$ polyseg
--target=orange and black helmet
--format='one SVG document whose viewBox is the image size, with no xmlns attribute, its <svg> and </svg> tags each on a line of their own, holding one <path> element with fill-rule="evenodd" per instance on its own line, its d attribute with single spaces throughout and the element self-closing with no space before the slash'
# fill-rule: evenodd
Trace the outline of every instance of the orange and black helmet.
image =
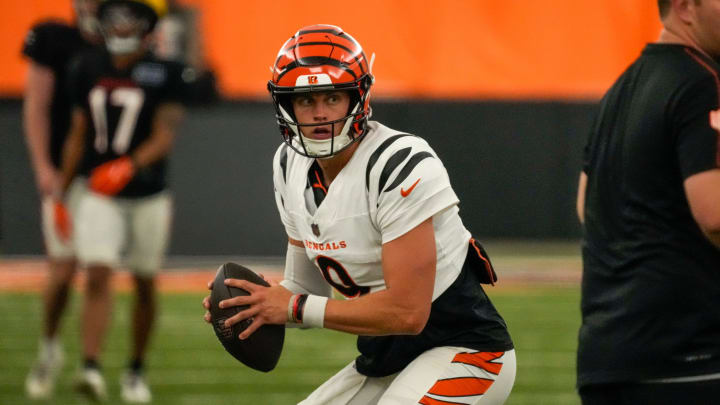
<svg viewBox="0 0 720 405">
<path fill-rule="evenodd" d="M 268 83 L 268 89 L 271 93 L 276 110 L 276 116 L 281 133 L 285 142 L 296 151 L 304 156 L 321 158 L 333 156 L 365 135 L 367 121 L 371 114 L 369 103 L 369 92 L 374 80 L 370 70 L 370 62 L 366 57 L 360 44 L 352 37 L 337 26 L 327 25 L 313 25 L 302 28 L 289 39 L 280 49 L 272 70 L 272 78 Z M 295 118 L 290 99 L 293 94 L 308 92 L 320 92 L 334 90 L 347 90 L 351 98 L 348 114 L 339 120 L 328 122 L 300 125 Z M 329 124 L 343 126 L 339 135 L 320 141 L 306 138 L 299 129 L 300 126 L 316 126 Z"/>
</svg>

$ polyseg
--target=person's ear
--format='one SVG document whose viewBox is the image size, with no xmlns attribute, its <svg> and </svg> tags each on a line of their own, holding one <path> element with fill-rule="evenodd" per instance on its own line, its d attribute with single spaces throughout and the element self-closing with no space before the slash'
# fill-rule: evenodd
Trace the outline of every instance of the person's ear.
<svg viewBox="0 0 720 405">
<path fill-rule="evenodd" d="M 675 14 L 679 19 L 679 20 L 688 25 L 689 25 L 695 20 L 696 4 L 696 0 L 671 0 L 671 12 Z"/>
</svg>

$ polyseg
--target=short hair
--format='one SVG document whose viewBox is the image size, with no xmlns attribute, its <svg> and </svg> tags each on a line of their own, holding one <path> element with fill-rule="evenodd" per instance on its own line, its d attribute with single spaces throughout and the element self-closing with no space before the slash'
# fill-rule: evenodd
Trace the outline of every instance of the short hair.
<svg viewBox="0 0 720 405">
<path fill-rule="evenodd" d="M 661 18 L 665 18 L 669 12 L 670 10 L 671 4 L 671 0 L 658 0 L 658 5 L 659 13 Z"/>
</svg>

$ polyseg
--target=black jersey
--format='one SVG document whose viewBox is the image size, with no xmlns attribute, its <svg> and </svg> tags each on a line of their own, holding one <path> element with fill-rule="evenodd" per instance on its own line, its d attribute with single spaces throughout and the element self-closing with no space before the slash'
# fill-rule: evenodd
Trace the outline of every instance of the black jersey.
<svg viewBox="0 0 720 405">
<path fill-rule="evenodd" d="M 715 62 L 694 49 L 680 45 L 649 44 L 635 63 L 628 68 L 604 97 L 585 150 L 583 169 L 587 176 L 583 253 L 582 310 L 583 320 L 579 335 L 578 363 L 578 385 L 698 375 L 720 372 L 720 252 L 704 235 L 692 216 L 682 182 L 691 175 L 720 167 L 719 133 L 710 122 L 719 106 L 718 75 L 720 68 Z"/>
<path fill-rule="evenodd" d="M 185 82 L 182 78 L 184 66 L 176 62 L 158 61 L 149 52 L 137 62 L 123 70 L 117 70 L 112 63 L 111 55 L 102 47 L 80 54 L 73 63 L 69 73 L 73 104 L 82 108 L 86 113 L 88 120 L 85 149 L 86 163 L 81 173 L 86 176 L 95 168 L 102 164 L 122 156 L 130 154 L 151 136 L 155 113 L 160 104 L 172 102 L 183 102 L 185 95 Z M 119 193 L 117 197 L 141 197 L 156 193 L 166 188 L 166 158 L 162 158 L 151 165 L 139 171 L 126 187 Z"/>
<path fill-rule="evenodd" d="M 60 166 L 61 152 L 70 124 L 71 105 L 66 83 L 68 66 L 73 57 L 82 50 L 90 46 L 82 37 L 78 29 L 59 22 L 44 22 L 34 26 L 28 33 L 23 44 L 22 53 L 34 62 L 50 68 L 54 74 L 54 87 L 51 101 L 50 118 L 50 128 L 49 151 L 52 162 L 56 167 Z"/>
</svg>

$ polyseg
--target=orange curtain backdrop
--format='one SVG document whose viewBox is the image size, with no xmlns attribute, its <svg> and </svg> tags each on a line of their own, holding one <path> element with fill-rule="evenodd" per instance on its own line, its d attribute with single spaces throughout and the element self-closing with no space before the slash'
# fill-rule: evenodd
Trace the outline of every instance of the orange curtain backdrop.
<svg viewBox="0 0 720 405">
<path fill-rule="evenodd" d="M 22 44 L 29 29 L 35 21 L 49 19 L 58 19 L 71 22 L 72 17 L 71 0 L 0 0 L 0 96 L 5 95 L 13 96 L 21 94 L 24 86 L 26 63 L 21 56 Z"/>
<path fill-rule="evenodd" d="M 425 0 L 366 0 L 362 2 L 310 2 L 287 0 L 181 0 L 201 11 L 205 50 L 210 65 L 216 70 L 223 94 L 233 97 L 267 97 L 266 83 L 270 76 L 269 69 L 281 45 L 300 27 L 316 23 L 339 25 L 363 44 L 368 57 L 376 52 L 374 95 L 383 97 L 473 98 L 598 98 L 626 66 L 638 55 L 644 44 L 656 40 L 660 30 L 655 0 L 447 0 L 442 2 Z M 0 0 L 2 10 L 0 56 L 5 63 L 0 66 L 0 93 L 13 95 L 21 93 L 24 63 L 19 56 L 20 43 L 31 22 L 40 17 L 54 14 L 69 18 L 70 0 Z"/>
</svg>

